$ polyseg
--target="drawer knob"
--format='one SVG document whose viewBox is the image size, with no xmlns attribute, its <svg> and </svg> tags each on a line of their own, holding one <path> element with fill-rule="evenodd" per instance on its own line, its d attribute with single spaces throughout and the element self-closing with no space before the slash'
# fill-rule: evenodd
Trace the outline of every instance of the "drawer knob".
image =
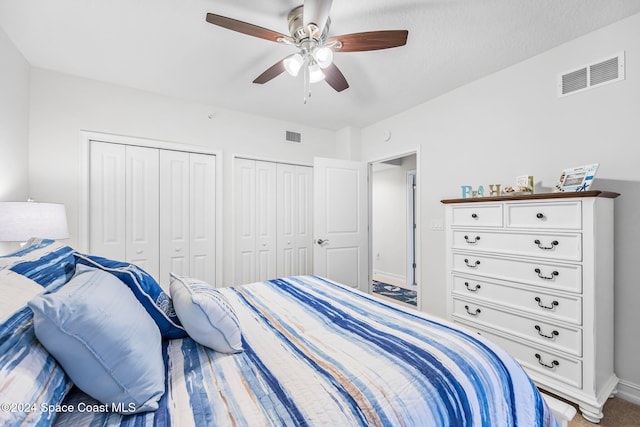
<svg viewBox="0 0 640 427">
<path fill-rule="evenodd" d="M 536 325 L 534 326 L 540 336 L 541 336 L 548 339 L 554 339 L 557 335 L 558 337 L 559 333 L 557 330 L 553 330 L 551 334 L 552 335 L 546 335 L 546 334 L 542 332 L 541 327 L 538 325 Z"/>
<path fill-rule="evenodd" d="M 550 365 L 547 364 L 542 361 L 542 358 L 540 354 L 536 353 L 535 356 L 538 360 L 538 363 L 543 366 L 547 368 L 552 369 L 557 366 L 559 365 L 559 362 L 557 360 L 553 360 Z"/>
<path fill-rule="evenodd" d="M 470 264 L 468 259 L 465 259 L 464 261 L 467 266 L 467 267 L 472 268 L 476 268 L 479 264 L 480 266 L 480 261 L 478 260 L 474 261 L 476 262 L 472 264 Z"/>
<path fill-rule="evenodd" d="M 555 300 L 553 302 L 552 300 L 551 306 L 547 306 L 543 304 L 542 305 L 541 298 L 539 297 L 535 297 L 535 301 L 537 302 L 538 306 L 544 309 L 551 310 L 552 310 L 557 306 L 559 305 L 559 302 Z"/>
<path fill-rule="evenodd" d="M 536 216 L 536 218 L 541 219 L 542 219 L 546 216 L 542 213 L 537 213 Z"/>
<path fill-rule="evenodd" d="M 467 289 L 472 292 L 477 292 L 481 287 L 481 285 L 479 284 L 475 284 L 477 285 L 473 288 L 471 288 L 468 282 L 465 282 L 464 284 Z"/>
<path fill-rule="evenodd" d="M 546 276 L 542 275 L 541 270 L 538 268 L 537 267 L 534 271 L 539 275 L 537 276 L 545 280 L 552 280 L 557 276 L 559 275 L 558 271 L 553 271 L 551 274 L 551 276 Z"/>
<path fill-rule="evenodd" d="M 474 316 L 480 315 L 481 311 L 478 307 L 474 312 L 470 311 L 470 309 L 468 305 L 465 305 L 465 308 L 468 314 Z"/>
<path fill-rule="evenodd" d="M 478 217 L 479 216 L 475 213 L 472 213 L 471 216 L 472 218 L 477 219 Z"/>
<path fill-rule="evenodd" d="M 535 239 L 534 242 L 540 249 L 545 250 L 550 250 L 555 249 L 553 248 L 559 244 L 560 243 L 556 240 L 552 241 L 550 244 L 550 246 L 543 246 L 540 240 L 539 239 Z"/>
<path fill-rule="evenodd" d="M 468 236 L 469 235 L 465 235 L 464 237 L 465 241 L 469 244 L 475 244 L 480 240 L 480 236 L 477 236 L 473 239 L 475 240 L 470 240 Z"/>
</svg>

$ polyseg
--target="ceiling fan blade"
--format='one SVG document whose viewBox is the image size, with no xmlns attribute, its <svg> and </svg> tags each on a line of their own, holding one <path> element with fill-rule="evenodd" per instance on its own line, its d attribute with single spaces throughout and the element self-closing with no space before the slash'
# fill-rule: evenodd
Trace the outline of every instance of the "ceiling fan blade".
<svg viewBox="0 0 640 427">
<path fill-rule="evenodd" d="M 303 22 L 305 26 L 314 23 L 319 29 L 321 33 L 324 29 L 329 15 L 333 0 L 304 0 L 303 17 Z"/>
<path fill-rule="evenodd" d="M 254 83 L 261 84 L 266 83 L 279 75 L 285 71 L 284 60 L 281 60 L 266 70 L 252 82 Z"/>
<path fill-rule="evenodd" d="M 261 27 L 241 21 L 226 17 L 210 13 L 207 12 L 206 21 L 212 24 L 238 32 L 271 41 L 278 42 L 285 40 L 292 40 L 292 38 L 283 34 Z"/>
<path fill-rule="evenodd" d="M 325 43 L 328 44 L 335 42 L 342 42 L 342 48 L 337 46 L 332 49 L 336 52 L 348 52 L 367 51 L 384 49 L 402 46 L 406 44 L 408 34 L 408 30 L 384 30 L 380 31 L 364 32 L 338 36 L 329 38 Z"/>
<path fill-rule="evenodd" d="M 325 76 L 325 80 L 332 88 L 338 92 L 340 92 L 348 88 L 349 85 L 346 79 L 342 73 L 334 63 L 333 63 L 323 70 Z"/>
</svg>

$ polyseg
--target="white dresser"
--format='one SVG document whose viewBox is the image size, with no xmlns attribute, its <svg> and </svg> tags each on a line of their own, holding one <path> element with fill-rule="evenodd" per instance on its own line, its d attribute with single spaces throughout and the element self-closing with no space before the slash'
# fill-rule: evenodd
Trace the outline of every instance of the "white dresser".
<svg viewBox="0 0 640 427">
<path fill-rule="evenodd" d="M 579 193 L 554 193 L 533 195 L 444 200 L 446 215 L 448 317 L 455 322 L 466 326 L 499 344 L 518 360 L 540 388 L 576 403 L 587 420 L 598 423 L 602 416 L 602 408 L 607 398 L 615 392 L 618 380 L 613 371 L 613 220 L 613 205 L 618 193 L 590 191 Z"/>
</svg>

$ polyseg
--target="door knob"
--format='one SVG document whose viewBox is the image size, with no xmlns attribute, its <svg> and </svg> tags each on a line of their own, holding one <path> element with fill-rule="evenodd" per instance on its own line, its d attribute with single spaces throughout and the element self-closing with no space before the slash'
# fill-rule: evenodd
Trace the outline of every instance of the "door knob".
<svg viewBox="0 0 640 427">
<path fill-rule="evenodd" d="M 316 242 L 318 245 L 322 245 L 328 242 L 330 240 L 326 239 L 317 239 Z"/>
</svg>

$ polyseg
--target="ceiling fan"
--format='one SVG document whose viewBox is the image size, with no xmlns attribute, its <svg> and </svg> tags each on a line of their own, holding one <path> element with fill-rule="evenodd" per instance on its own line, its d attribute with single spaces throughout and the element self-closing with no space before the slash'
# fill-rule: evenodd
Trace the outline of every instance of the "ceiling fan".
<svg viewBox="0 0 640 427">
<path fill-rule="evenodd" d="M 285 71 L 294 77 L 303 72 L 304 82 L 304 103 L 310 96 L 310 83 L 324 80 L 338 93 L 350 87 L 345 77 L 333 62 L 333 52 L 352 52 L 378 50 L 406 45 L 408 30 L 388 30 L 364 32 L 328 37 L 329 28 L 331 21 L 329 15 L 333 0 L 304 0 L 304 4 L 292 9 L 288 15 L 289 36 L 252 24 L 208 12 L 206 19 L 209 23 L 238 32 L 282 44 L 294 46 L 298 51 L 277 62 L 257 77 L 252 83 L 265 84 Z"/>
</svg>

